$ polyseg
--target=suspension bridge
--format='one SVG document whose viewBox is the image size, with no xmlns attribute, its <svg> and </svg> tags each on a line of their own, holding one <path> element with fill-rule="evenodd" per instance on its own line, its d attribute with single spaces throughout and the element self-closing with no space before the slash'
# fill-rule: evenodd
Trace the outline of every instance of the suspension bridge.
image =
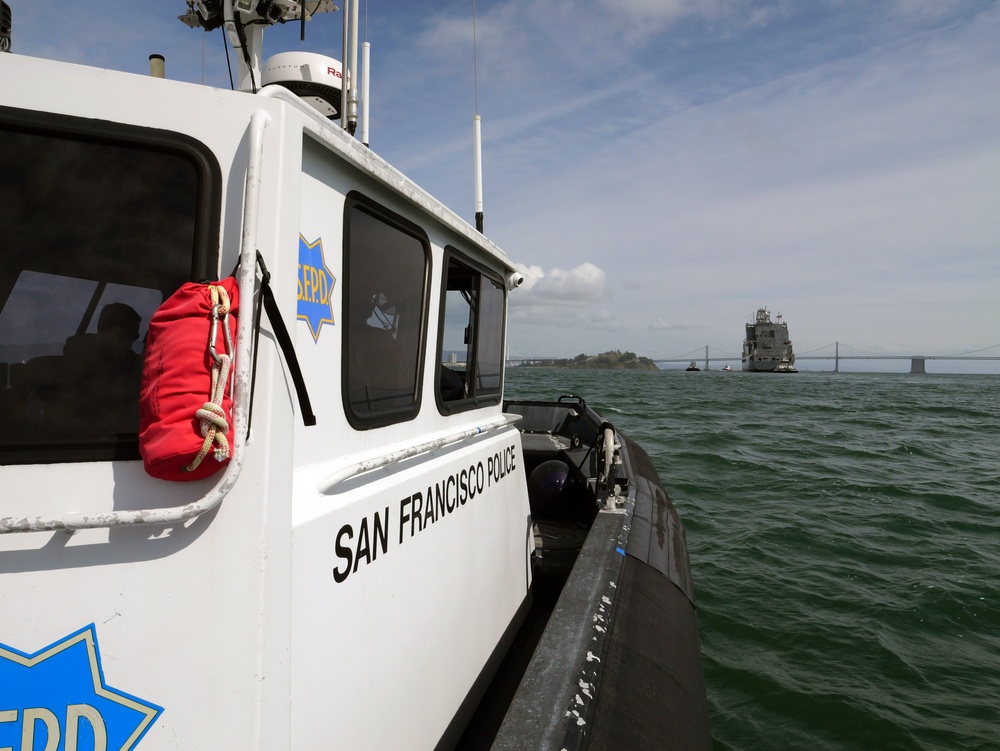
<svg viewBox="0 0 1000 751">
<path fill-rule="evenodd" d="M 806 360 L 819 360 L 832 361 L 834 365 L 833 372 L 840 372 L 840 361 L 869 360 L 910 360 L 910 373 L 924 373 L 927 360 L 962 361 L 1000 361 L 1000 343 L 977 350 L 952 354 L 896 354 L 869 352 L 838 342 L 824 346 L 795 355 L 795 362 Z M 734 363 L 742 361 L 742 355 L 706 346 L 684 354 L 662 358 L 652 358 L 657 364 L 670 363 L 689 363 L 693 361 L 704 364 L 704 369 L 709 369 L 712 362 Z M 845 353 L 840 352 L 843 346 Z"/>
<path fill-rule="evenodd" d="M 794 362 L 809 360 L 833 362 L 833 372 L 840 372 L 840 361 L 873 361 L 910 360 L 910 373 L 926 373 L 926 360 L 951 361 L 1000 361 L 1000 343 L 976 350 L 950 354 L 901 354 L 872 352 L 838 342 L 796 354 Z M 650 358 L 657 364 L 686 364 L 694 362 L 709 370 L 712 363 L 741 364 L 742 354 L 706 346 L 686 353 L 672 356 Z M 567 363 L 569 359 L 549 356 L 524 356 L 509 351 L 506 361 L 508 366 L 531 365 L 557 365 Z"/>
</svg>

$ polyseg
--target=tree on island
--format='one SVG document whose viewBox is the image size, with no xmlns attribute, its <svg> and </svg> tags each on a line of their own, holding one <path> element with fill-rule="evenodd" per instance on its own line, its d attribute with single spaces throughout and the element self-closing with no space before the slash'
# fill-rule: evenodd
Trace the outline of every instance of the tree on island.
<svg viewBox="0 0 1000 751">
<path fill-rule="evenodd" d="M 652 359 L 639 356 L 633 352 L 616 349 L 594 355 L 582 353 L 571 359 L 558 359 L 539 361 L 530 364 L 536 366 L 561 367 L 578 369 L 655 370 L 659 369 Z"/>
</svg>

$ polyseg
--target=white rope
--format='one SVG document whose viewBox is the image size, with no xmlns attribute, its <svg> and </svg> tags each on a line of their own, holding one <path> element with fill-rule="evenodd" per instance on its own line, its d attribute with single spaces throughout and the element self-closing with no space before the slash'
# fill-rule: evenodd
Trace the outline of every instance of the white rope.
<svg viewBox="0 0 1000 751">
<path fill-rule="evenodd" d="M 216 330 L 220 322 L 227 328 L 230 301 L 226 291 L 222 286 L 210 285 L 210 291 L 213 305 L 212 326 L 212 336 L 210 336 L 209 353 L 214 360 L 211 371 L 212 383 L 208 401 L 194 414 L 200 421 L 200 427 L 204 442 L 197 456 L 184 470 L 191 471 L 196 469 L 214 446 L 214 459 L 219 462 L 227 460 L 231 454 L 228 440 L 229 424 L 222 403 L 226 390 L 226 386 L 232 361 L 231 352 L 221 354 L 217 353 L 214 346 Z"/>
</svg>

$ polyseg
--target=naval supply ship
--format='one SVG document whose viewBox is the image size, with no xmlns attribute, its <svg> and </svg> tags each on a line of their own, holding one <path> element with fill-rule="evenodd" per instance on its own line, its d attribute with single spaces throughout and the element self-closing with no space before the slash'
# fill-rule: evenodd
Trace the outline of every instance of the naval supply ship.
<svg viewBox="0 0 1000 751">
<path fill-rule="evenodd" d="M 754 320 L 746 324 L 746 336 L 743 344 L 742 367 L 743 371 L 760 372 L 798 372 L 794 367 L 795 358 L 787 326 L 781 319 L 780 313 L 776 317 L 776 321 L 772 321 L 769 310 L 762 307 L 757 310 Z"/>
</svg>

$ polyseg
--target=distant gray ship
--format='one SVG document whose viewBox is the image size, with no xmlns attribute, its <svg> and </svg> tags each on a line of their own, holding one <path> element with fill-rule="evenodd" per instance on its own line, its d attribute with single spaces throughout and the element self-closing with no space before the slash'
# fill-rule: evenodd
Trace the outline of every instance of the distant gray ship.
<svg viewBox="0 0 1000 751">
<path fill-rule="evenodd" d="M 743 345 L 742 366 L 743 371 L 760 372 L 780 372 L 793 373 L 798 371 L 794 368 L 795 358 L 788 332 L 787 324 L 782 322 L 780 313 L 776 317 L 776 321 L 772 322 L 769 311 L 765 308 L 759 308 L 753 321 L 746 324 L 746 337 Z"/>
</svg>

